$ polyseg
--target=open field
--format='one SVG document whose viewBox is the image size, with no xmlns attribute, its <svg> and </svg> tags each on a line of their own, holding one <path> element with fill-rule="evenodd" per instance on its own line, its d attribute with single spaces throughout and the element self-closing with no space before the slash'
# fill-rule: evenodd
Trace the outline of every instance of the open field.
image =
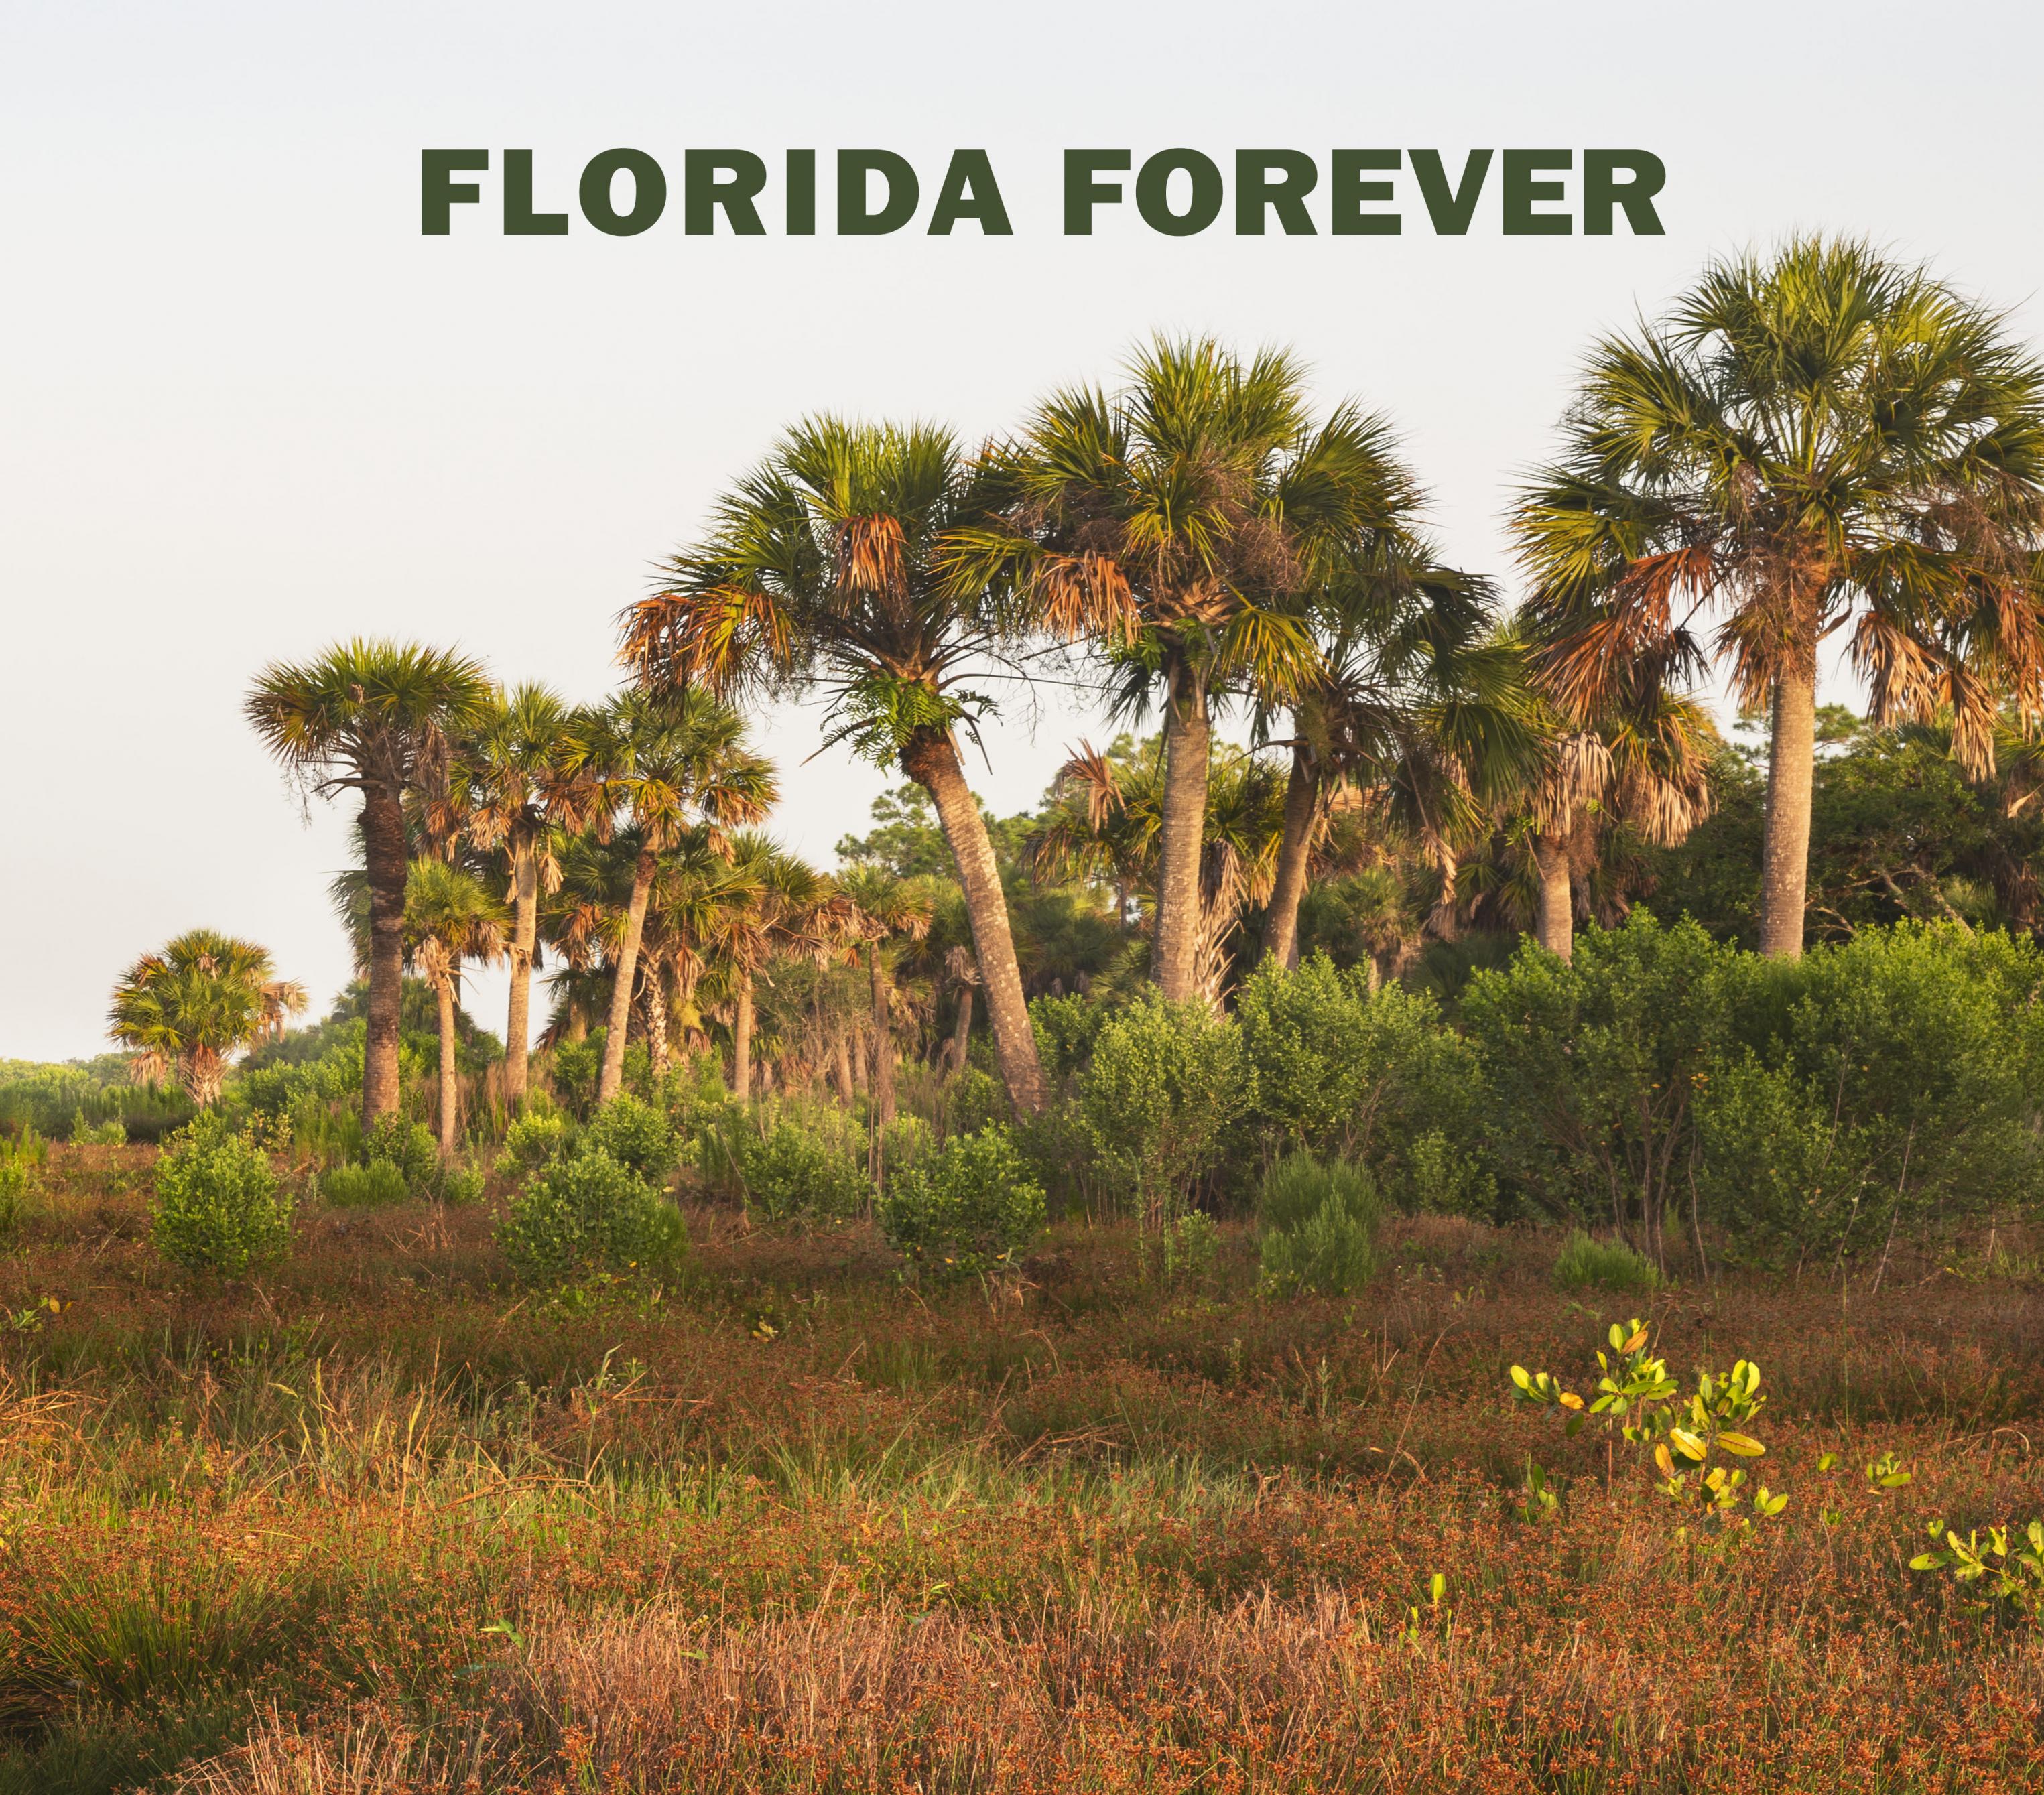
<svg viewBox="0 0 2044 1795">
<path fill-rule="evenodd" d="M 2044 1636 L 1968 1610 L 1947 1581 L 1905 1568 L 1934 1517 L 1965 1527 L 2044 1511 L 2044 1288 L 2007 1256 L 1984 1277 L 1980 1241 L 1941 1264 L 1897 1256 L 1878 1295 L 1819 1277 L 1576 1299 L 1550 1282 L 1557 1237 L 1431 1217 L 1393 1222 L 1385 1271 L 1353 1300 L 1259 1298 L 1247 1231 L 1225 1226 L 1212 1271 L 1172 1287 L 1147 1279 L 1132 1232 L 1059 1224 L 1012 1293 L 916 1296 L 866 1225 L 779 1233 L 694 1209 L 693 1270 L 676 1290 L 618 1283 L 549 1302 L 513 1290 L 491 1236 L 492 1206 L 302 1212 L 290 1258 L 254 1282 L 210 1285 L 167 1267 L 146 1242 L 150 1149 L 56 1147 L 0 1279 L 6 1375 L 0 1407 L 0 1790 L 129 1787 L 159 1772 L 186 1790 L 613 1789 L 2030 1790 L 2044 1782 Z M 1791 1505 L 1749 1532 L 1688 1535 L 1622 1443 L 1610 1486 L 1600 1433 L 1569 1440 L 1506 1401 L 1512 1362 L 1578 1373 L 1604 1322 L 1647 1312 L 1674 1372 L 1750 1356 L 1766 1375 L 1766 1478 Z M 1863 1467 L 1892 1451 L 1915 1479 L 1881 1491 Z M 1529 1457 L 1550 1472 L 1551 1515 L 1523 1487 Z"/>
</svg>

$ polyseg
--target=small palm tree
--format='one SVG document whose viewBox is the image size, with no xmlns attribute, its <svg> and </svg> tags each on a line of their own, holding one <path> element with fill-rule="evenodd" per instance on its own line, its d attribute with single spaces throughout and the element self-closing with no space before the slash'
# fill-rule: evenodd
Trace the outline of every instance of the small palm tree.
<svg viewBox="0 0 2044 1795">
<path fill-rule="evenodd" d="M 747 747 L 745 723 L 732 709 L 699 689 L 686 688 L 667 695 L 634 691 L 622 695 L 579 727 L 574 767 L 590 777 L 608 813 L 628 821 L 637 842 L 631 892 L 614 961 L 615 974 L 598 1092 L 599 1103 L 610 1100 L 621 1087 L 624 1057 L 644 928 L 661 854 L 676 846 L 692 828 L 707 827 L 713 846 L 726 852 L 722 830 L 763 818 L 777 798 L 778 785 L 772 765 Z"/>
<path fill-rule="evenodd" d="M 492 688 L 479 665 L 463 655 L 416 645 L 359 639 L 336 645 L 309 663 L 275 663 L 259 674 L 245 704 L 246 715 L 267 746 L 309 791 L 328 798 L 346 790 L 359 794 L 370 913 L 369 988 L 363 1100 L 365 1126 L 398 1107 L 398 1057 L 408 855 L 407 798 L 436 784 L 444 775 L 450 735 L 475 725 L 483 715 Z"/>
<path fill-rule="evenodd" d="M 421 857 L 409 865 L 405 895 L 405 929 L 409 957 L 433 988 L 436 998 L 439 1044 L 439 1137 L 443 1158 L 451 1158 L 458 1142 L 459 1093 L 455 1017 L 460 969 L 467 961 L 493 962 L 501 957 L 511 916 L 476 876 L 444 861 Z"/>
<path fill-rule="evenodd" d="M 1406 526 L 1419 497 L 1382 421 L 1346 404 L 1316 426 L 1311 420 L 1302 364 L 1282 351 L 1240 359 L 1212 340 L 1157 340 L 1132 358 L 1120 393 L 1079 387 L 1055 393 L 993 461 L 989 479 L 1009 496 L 1005 530 L 966 530 L 951 560 L 957 577 L 974 584 L 1007 580 L 1031 602 L 1052 635 L 1094 645 L 1132 712 L 1162 688 L 1165 756 L 1153 974 L 1166 997 L 1181 1000 L 1196 994 L 1206 915 L 1201 893 L 1202 834 L 1216 701 L 1245 685 L 1274 702 L 1303 686 L 1319 664 L 1319 650 L 1299 597 L 1354 570 L 1404 556 Z"/>
<path fill-rule="evenodd" d="M 803 422 L 722 502 L 708 541 L 670 562 L 663 589 L 632 608 L 624 619 L 626 658 L 655 686 L 702 681 L 719 690 L 829 693 L 832 736 L 878 765 L 894 761 L 932 796 L 970 913 L 1001 1076 L 1018 1111 L 1039 1110 L 1045 1095 L 997 860 L 978 803 L 966 779 L 956 738 L 993 707 L 966 683 L 1000 661 L 1025 621 L 1003 582 L 958 577 L 947 558 L 962 528 L 991 521 L 984 489 L 948 432 L 928 426 L 863 426 L 826 416 Z"/>
<path fill-rule="evenodd" d="M 1819 644 L 1848 627 L 1852 661 L 1869 681 L 1877 722 L 1952 713 L 1954 750 L 1972 772 L 1990 770 L 2000 700 L 2011 696 L 2027 730 L 2044 713 L 2044 368 L 1992 313 L 1862 243 L 1802 238 L 1769 259 L 1749 255 L 1714 264 L 1663 322 L 1594 345 L 1558 460 L 1527 486 L 1516 513 L 1520 557 L 1535 585 L 1529 612 L 1546 684 L 1573 721 L 1593 719 L 1614 690 L 1695 671 L 1712 648 L 1727 660 L 1741 704 L 1773 712 L 1758 931 L 1763 952 L 1792 958 L 1804 943 Z M 1707 646 L 1696 625 L 1714 612 L 1717 633 Z"/>
<path fill-rule="evenodd" d="M 267 1035 L 281 1033 L 287 1018 L 304 1011 L 308 998 L 302 985 L 277 979 L 267 949 L 207 929 L 189 931 L 129 967 L 114 990 L 109 1030 L 114 1040 L 140 1055 L 152 1079 L 173 1069 L 195 1106 L 208 1108 L 219 1099 L 229 1059 Z"/>
<path fill-rule="evenodd" d="M 853 868 L 840 880 L 840 889 L 857 912 L 854 929 L 865 943 L 872 1007 L 870 1085 L 876 1126 L 871 1151 L 872 1170 L 878 1172 L 878 1130 L 894 1118 L 894 1056 L 890 984 L 887 973 L 887 949 L 891 942 L 921 939 L 929 929 L 935 907 L 935 896 L 928 880 L 899 878 L 874 865 Z"/>
</svg>

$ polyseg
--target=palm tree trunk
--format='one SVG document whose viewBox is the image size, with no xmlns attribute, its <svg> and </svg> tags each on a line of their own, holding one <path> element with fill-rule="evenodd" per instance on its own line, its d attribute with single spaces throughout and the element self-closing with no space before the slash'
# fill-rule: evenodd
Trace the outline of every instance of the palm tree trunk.
<svg viewBox="0 0 2044 1795">
<path fill-rule="evenodd" d="M 1816 646 L 1813 635 L 1795 650 L 1775 681 L 1760 889 L 1759 948 L 1772 957 L 1799 959 L 1803 951 L 1814 777 L 1816 691 Z"/>
<path fill-rule="evenodd" d="M 871 1047 L 871 1086 L 874 1112 L 882 1126 L 894 1119 L 893 1065 L 894 1051 L 888 1016 L 888 984 L 878 942 L 869 945 L 869 968 L 873 1011 Z"/>
<path fill-rule="evenodd" d="M 668 1041 L 669 1019 L 662 965 L 649 957 L 646 968 L 645 1000 L 651 1072 L 656 1081 L 665 1076 L 669 1061 Z"/>
<path fill-rule="evenodd" d="M 397 1113 L 400 1101 L 399 1068 L 405 894 L 408 858 L 405 825 L 398 791 L 378 784 L 366 787 L 361 822 L 370 902 L 370 945 L 363 1099 L 365 1130 L 382 1115 Z"/>
<path fill-rule="evenodd" d="M 1557 837 L 1540 833 L 1534 838 L 1534 855 L 1540 880 L 1537 935 L 1541 945 L 1566 962 L 1572 958 L 1573 931 L 1573 899 L 1570 865 L 1566 843 Z"/>
<path fill-rule="evenodd" d="M 834 1052 L 836 1081 L 841 1099 L 848 1108 L 851 1106 L 856 1095 L 856 1089 L 848 1030 L 840 1030 L 835 1037 Z"/>
<path fill-rule="evenodd" d="M 1318 802 L 1318 777 L 1308 750 L 1302 744 L 1294 745 L 1285 796 L 1280 849 L 1266 931 L 1266 951 L 1289 969 L 1298 964 L 1298 912 L 1306 885 L 1313 825 Z"/>
<path fill-rule="evenodd" d="M 636 859 L 634 880 L 628 910 L 625 936 L 616 968 L 597 1097 L 599 1104 L 613 1099 L 621 1087 L 622 1068 L 639 953 L 657 861 L 652 850 L 642 849 Z"/>
<path fill-rule="evenodd" d="M 1170 673 L 1170 691 L 1164 719 L 1165 777 L 1162 799 L 1157 915 L 1153 977 L 1166 1000 L 1188 1002 L 1197 996 L 1202 915 L 1200 871 L 1208 793 L 1211 738 L 1208 696 L 1204 679 L 1180 658 L 1175 658 Z"/>
<path fill-rule="evenodd" d="M 506 1104 L 514 1113 L 521 1108 L 528 1090 L 532 969 L 536 940 L 538 885 L 537 861 L 532 842 L 521 837 L 513 837 L 512 856 L 515 914 L 510 954 L 510 982 L 507 1020 L 504 1078 Z"/>
<path fill-rule="evenodd" d="M 753 984 L 750 971 L 739 972 L 735 996 L 733 1031 L 734 1048 L 732 1091 L 741 1102 L 750 1099 L 751 1087 L 751 1053 L 755 1020 Z"/>
<path fill-rule="evenodd" d="M 438 1098 L 440 1149 L 443 1160 L 452 1160 L 456 1147 L 459 1105 L 454 992 L 451 979 L 442 976 L 434 980 L 438 1014 L 439 1053 Z"/>
<path fill-rule="evenodd" d="M 1039 1113 L 1045 1103 L 1044 1084 L 1016 959 L 1005 893 L 986 823 L 964 776 L 954 739 L 947 731 L 920 730 L 901 753 L 902 769 L 930 794 L 957 870 L 973 930 L 975 955 L 987 994 L 987 1009 L 998 1065 L 1013 1107 L 1020 1116 Z M 884 1030 L 884 1013 L 877 1011 L 877 1021 Z"/>
<path fill-rule="evenodd" d="M 957 1019 L 951 1047 L 952 1069 L 955 1072 L 962 1071 L 966 1064 L 974 1006 L 974 986 L 969 983 L 962 983 L 959 988 Z"/>
<path fill-rule="evenodd" d="M 209 1109 L 218 1102 L 224 1084 L 225 1063 L 221 1053 L 209 1046 L 192 1047 L 180 1059 L 178 1068 L 181 1083 L 196 1109 Z"/>
</svg>

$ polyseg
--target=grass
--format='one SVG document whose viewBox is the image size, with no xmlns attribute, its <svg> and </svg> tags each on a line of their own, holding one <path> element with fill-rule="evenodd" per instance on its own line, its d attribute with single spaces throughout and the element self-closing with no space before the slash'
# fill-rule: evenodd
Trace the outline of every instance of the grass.
<svg viewBox="0 0 2044 1795">
<path fill-rule="evenodd" d="M 1390 1221 L 1376 1279 L 1344 1299 L 1258 1296 L 1256 1243 L 1226 1225 L 1211 1268 L 1167 1283 L 1122 1230 L 1061 1226 L 1014 1292 L 909 1293 L 870 1227 L 754 1231 L 725 1210 L 692 1210 L 695 1270 L 681 1290 L 609 1287 L 551 1302 L 511 1289 L 490 1236 L 494 1206 L 302 1210 L 290 1259 L 253 1282 L 211 1283 L 165 1267 L 145 1239 L 150 1149 L 55 1147 L 1 1269 L 0 1437 L 0 1791 L 404 1789 L 1435 1790 L 2023 1790 L 2044 1776 L 2044 1643 L 1905 1569 L 1931 1517 L 1965 1526 L 2038 1512 L 2044 1294 L 2032 1280 L 1892 1263 L 1877 1300 L 1862 1283 L 1740 1280 L 1617 1297 L 1555 1289 L 1554 1239 L 1434 1218 Z M 1792 1494 L 1788 1514 L 1749 1535 L 1682 1537 L 1647 1475 L 1512 1410 L 1508 1364 L 1580 1365 L 1610 1319 L 1645 1309 L 1674 1368 L 1752 1356 L 1767 1377 L 1765 1481 Z M 1915 1481 L 1880 1490 L 1862 1467 L 1892 1450 Z M 1560 1498 L 1551 1513 L 1527 1500 L 1531 1463 Z"/>
</svg>

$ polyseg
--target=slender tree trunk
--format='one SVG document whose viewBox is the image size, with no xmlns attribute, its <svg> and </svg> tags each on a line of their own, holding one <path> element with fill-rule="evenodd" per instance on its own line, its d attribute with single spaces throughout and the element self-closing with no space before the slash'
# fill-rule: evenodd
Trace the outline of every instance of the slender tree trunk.
<svg viewBox="0 0 2044 1795">
<path fill-rule="evenodd" d="M 840 1030 L 836 1035 L 834 1046 L 836 1077 L 840 1098 L 849 1108 L 855 1100 L 856 1091 L 848 1030 Z"/>
<path fill-rule="evenodd" d="M 974 986 L 969 983 L 962 983 L 959 990 L 957 1019 L 951 1045 L 951 1060 L 954 1072 L 962 1071 L 966 1063 L 974 1006 Z"/>
<path fill-rule="evenodd" d="M 874 1112 L 882 1126 L 892 1121 L 894 1116 L 893 1068 L 894 1051 L 888 1014 L 889 988 L 879 943 L 869 945 L 869 968 L 873 1012 L 871 1040 L 871 1084 Z"/>
<path fill-rule="evenodd" d="M 669 1062 L 668 1040 L 669 1016 L 661 964 L 648 957 L 645 969 L 645 998 L 651 1068 L 655 1080 L 664 1077 Z"/>
<path fill-rule="evenodd" d="M 1798 959 L 1803 952 L 1814 777 L 1816 689 L 1816 646 L 1813 635 L 1797 647 L 1775 682 L 1760 888 L 1759 948 L 1773 957 Z"/>
<path fill-rule="evenodd" d="M 521 1109 L 528 1090 L 532 970 L 536 945 L 538 908 L 537 858 L 532 842 L 521 834 L 513 835 L 511 852 L 515 914 L 509 958 L 510 977 L 503 1084 L 507 1107 L 514 1113 Z"/>
<path fill-rule="evenodd" d="M 656 866 L 656 857 L 651 850 L 642 850 L 638 855 L 628 912 L 625 936 L 617 965 L 597 1096 L 598 1103 L 610 1101 L 620 1091 L 634 983 L 644 922 Z"/>
<path fill-rule="evenodd" d="M 947 731 L 920 731 L 902 754 L 903 770 L 930 793 L 958 873 L 973 931 L 975 956 L 986 993 L 987 1013 L 1001 1076 L 1017 1114 L 1034 1114 L 1044 1107 L 1045 1087 L 1019 970 L 1000 872 L 982 815 L 962 773 L 955 742 Z M 876 1025 L 885 1030 L 885 1011 L 876 1011 Z"/>
<path fill-rule="evenodd" d="M 438 1095 L 440 1150 L 444 1161 L 453 1158 L 458 1141 L 459 1097 L 456 1053 L 455 1005 L 451 979 L 444 976 L 434 980 L 438 1016 L 439 1049 Z"/>
<path fill-rule="evenodd" d="M 748 1099 L 751 1093 L 751 1058 L 755 1018 L 753 985 L 750 971 L 740 972 L 736 991 L 733 1029 L 734 1049 L 732 1088 L 734 1095 L 742 1101 Z"/>
<path fill-rule="evenodd" d="M 1299 960 L 1298 913 L 1307 884 L 1308 867 L 1318 800 L 1318 777 L 1309 750 L 1301 744 L 1294 745 L 1285 801 L 1280 849 L 1266 931 L 1266 951 L 1288 968 L 1295 968 Z"/>
<path fill-rule="evenodd" d="M 1164 720 L 1165 772 L 1160 823 L 1159 865 L 1153 976 L 1164 997 L 1171 1001 L 1189 1001 L 1198 995 L 1198 965 L 1203 916 L 1200 873 L 1208 784 L 1211 727 L 1208 692 L 1203 678 L 1181 660 L 1172 666 Z"/>
<path fill-rule="evenodd" d="M 366 789 L 361 821 L 370 901 L 370 948 L 363 1103 L 365 1130 L 400 1107 L 399 1069 L 405 892 L 408 860 L 405 827 L 399 795 L 395 789 L 378 784 Z"/>
<path fill-rule="evenodd" d="M 1541 833 L 1534 838 L 1534 854 L 1540 882 L 1537 937 L 1542 945 L 1566 962 L 1572 958 L 1573 931 L 1573 898 L 1570 859 L 1566 842 L 1558 838 Z"/>
</svg>

